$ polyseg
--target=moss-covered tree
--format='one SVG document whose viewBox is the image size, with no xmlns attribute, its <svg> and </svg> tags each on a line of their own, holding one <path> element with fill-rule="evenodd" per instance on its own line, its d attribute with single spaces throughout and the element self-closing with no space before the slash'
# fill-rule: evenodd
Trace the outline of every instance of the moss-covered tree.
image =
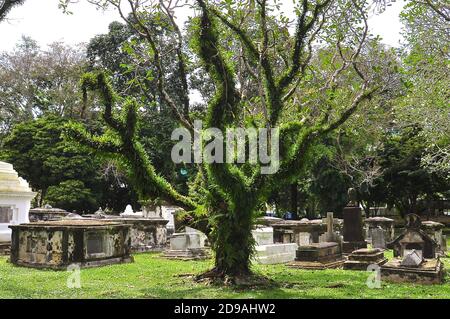
<svg viewBox="0 0 450 319">
<path fill-rule="evenodd" d="M 131 97 L 119 97 L 113 90 L 107 78 L 102 72 L 87 74 L 82 81 L 84 91 L 93 90 L 98 92 L 104 105 L 103 118 L 109 130 L 102 136 L 92 135 L 79 124 L 71 124 L 66 134 L 74 140 L 120 162 L 123 169 L 128 172 L 142 200 L 161 198 L 193 211 L 207 211 L 212 229 L 211 236 L 215 257 L 215 268 L 200 277 L 211 277 L 234 282 L 252 277 L 250 266 L 254 243 L 251 234 L 254 217 L 269 196 L 279 189 L 297 181 L 307 158 L 308 150 L 314 142 L 340 126 L 357 110 L 358 106 L 380 89 L 376 70 L 362 58 L 367 50 L 368 28 L 366 20 L 367 2 L 358 0 L 342 1 L 323 0 L 318 2 L 303 0 L 295 5 L 297 19 L 296 27 L 292 34 L 286 31 L 289 25 L 289 19 L 275 17 L 276 5 L 265 0 L 244 2 L 235 1 L 209 2 L 198 0 L 195 4 L 201 15 L 191 21 L 193 38 L 190 46 L 214 85 L 213 97 L 209 99 L 205 127 L 214 127 L 223 131 L 234 127 L 279 128 L 280 148 L 280 166 L 277 172 L 270 175 L 261 173 L 261 163 L 230 164 L 206 163 L 200 165 L 199 182 L 203 189 L 194 196 L 180 195 L 168 182 L 157 173 L 139 141 L 139 102 Z M 171 20 L 169 27 L 178 37 L 175 47 L 178 57 L 178 67 L 183 85 L 182 104 L 178 105 L 166 90 L 165 70 L 155 36 L 147 25 L 146 7 L 139 1 L 129 1 L 132 18 L 122 17 L 147 43 L 156 67 L 155 80 L 158 85 L 158 99 L 168 104 L 183 126 L 193 131 L 193 114 L 189 112 L 189 92 L 187 81 L 189 71 L 184 36 L 174 21 L 173 10 L 162 1 L 150 7 Z M 332 68 L 320 75 L 308 67 L 314 53 L 313 44 L 320 36 L 334 52 L 331 62 Z M 242 77 L 257 84 L 254 92 L 242 92 L 243 86 Z M 231 44 L 241 47 L 240 54 L 232 55 L 224 47 Z M 318 83 L 316 90 L 302 90 L 313 77 Z M 309 105 L 298 100 L 298 94 L 306 101 L 310 95 L 320 102 Z M 120 1 L 97 1 L 115 6 L 121 12 Z M 291 108 L 299 108 L 302 112 L 293 112 Z M 283 38 L 283 43 L 276 42 Z"/>
<path fill-rule="evenodd" d="M 23 4 L 26 1 L 24 0 L 4 0 L 0 2 L 0 21 L 1 21 L 6 18 L 6 16 L 13 7 Z"/>
</svg>

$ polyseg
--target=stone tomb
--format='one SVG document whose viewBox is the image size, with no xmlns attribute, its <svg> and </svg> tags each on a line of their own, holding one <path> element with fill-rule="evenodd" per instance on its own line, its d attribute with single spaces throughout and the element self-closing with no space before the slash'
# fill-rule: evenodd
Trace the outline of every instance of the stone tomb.
<svg viewBox="0 0 450 319">
<path fill-rule="evenodd" d="M 10 253 L 11 237 L 11 229 L 7 228 L 11 225 L 15 225 L 29 222 L 29 212 L 31 201 L 36 195 L 30 188 L 28 184 L 25 180 L 18 176 L 12 165 L 4 162 L 0 162 L 0 255 L 6 255 Z"/>
<path fill-rule="evenodd" d="M 375 264 L 381 266 L 387 262 L 387 258 L 385 258 L 383 250 L 378 248 L 372 249 L 363 248 L 352 252 L 348 257 L 348 260 L 344 264 L 344 269 L 349 270 L 366 270 L 371 265 Z"/>
<path fill-rule="evenodd" d="M 343 226 L 343 253 L 349 254 L 356 250 L 367 247 L 367 244 L 364 238 L 363 231 L 362 213 L 360 208 L 356 206 L 348 206 L 343 209 L 344 228 Z"/>
<path fill-rule="evenodd" d="M 301 246 L 297 248 L 295 260 L 287 265 L 292 268 L 307 269 L 321 269 L 336 268 L 341 267 L 345 260 L 342 255 L 340 247 L 338 243 L 330 242 L 324 242 L 320 243 L 313 243 L 307 246 Z"/>
<path fill-rule="evenodd" d="M 29 214 L 29 218 L 30 222 L 45 221 L 52 221 L 59 220 L 63 219 L 69 215 L 69 212 L 66 211 L 62 209 L 54 208 L 49 205 L 45 205 L 44 207 L 40 208 L 38 208 L 30 209 Z"/>
<path fill-rule="evenodd" d="M 174 233 L 170 239 L 170 249 L 165 251 L 164 256 L 165 258 L 174 259 L 189 260 L 193 260 L 206 259 L 210 257 L 209 250 L 205 246 L 207 239 L 206 235 L 199 231 L 190 227 L 186 227 L 185 232 L 179 233 Z"/>
<path fill-rule="evenodd" d="M 145 217 L 143 213 L 135 213 L 132 209 L 130 205 L 128 205 L 124 213 L 120 214 L 120 216 L 110 215 L 105 214 L 101 208 L 98 211 L 91 215 L 84 215 L 84 217 L 91 219 L 109 222 L 117 222 L 131 226 L 129 234 L 131 242 L 131 252 L 163 251 L 167 245 L 167 231 L 166 226 L 169 220 L 157 217 L 149 218 L 151 217 Z"/>
<path fill-rule="evenodd" d="M 298 247 L 296 243 L 278 244 L 274 244 L 274 232 L 272 227 L 259 227 L 252 231 L 253 238 L 254 238 L 256 243 L 255 248 L 255 255 L 254 259 L 257 263 L 264 264 L 273 264 L 286 263 L 294 260 L 297 248 Z"/>
<path fill-rule="evenodd" d="M 311 220 L 305 218 L 300 220 L 284 220 L 270 224 L 274 229 L 274 243 L 295 243 L 300 246 L 308 245 L 312 243 L 320 243 L 320 236 L 327 232 L 327 222 L 321 219 Z M 334 218 L 333 221 L 333 227 L 334 231 L 341 229 L 342 220 Z"/>
<path fill-rule="evenodd" d="M 369 217 L 371 218 L 366 218 L 364 221 L 366 232 L 366 239 L 370 242 L 371 242 L 372 236 L 372 230 L 377 229 L 381 229 L 383 230 L 384 238 L 385 243 L 390 242 L 395 238 L 394 235 L 394 220 L 389 218 L 383 217 Z"/>
<path fill-rule="evenodd" d="M 422 228 L 420 217 L 414 214 L 409 214 L 406 218 L 406 228 L 404 232 L 392 242 L 388 244 L 388 247 L 393 249 L 395 258 L 381 267 L 381 274 L 382 280 L 397 282 L 406 282 L 426 284 L 438 284 L 443 282 L 445 272 L 443 263 L 439 259 L 437 255 L 437 249 L 438 245 Z"/>
<path fill-rule="evenodd" d="M 398 257 L 402 258 L 404 256 L 410 251 L 415 250 L 421 254 L 423 258 L 431 259 L 436 258 L 438 250 L 437 251 L 438 245 L 433 238 L 426 233 L 422 228 L 422 224 L 418 215 L 413 214 L 409 214 L 407 217 L 407 222 L 405 230 L 394 240 L 387 245 L 389 249 L 393 249 L 394 257 Z"/>
<path fill-rule="evenodd" d="M 381 279 L 391 282 L 407 282 L 421 284 L 440 284 L 444 282 L 445 271 L 443 263 L 438 259 L 425 259 L 417 266 L 413 265 L 409 267 L 402 259 L 396 258 L 384 264 L 381 268 Z"/>
<path fill-rule="evenodd" d="M 16 265 L 37 268 L 63 269 L 72 264 L 77 264 L 81 267 L 92 267 L 127 262 L 131 262 L 129 230 L 130 226 L 120 223 L 116 223 L 94 220 L 62 220 L 60 221 L 39 222 L 9 226 L 12 230 L 11 262 Z"/>
<path fill-rule="evenodd" d="M 422 228 L 437 244 L 437 253 L 442 257 L 446 256 L 446 237 L 442 232 L 443 228 L 445 228 L 445 225 L 441 223 L 430 221 L 423 221 L 422 224 Z"/>
</svg>

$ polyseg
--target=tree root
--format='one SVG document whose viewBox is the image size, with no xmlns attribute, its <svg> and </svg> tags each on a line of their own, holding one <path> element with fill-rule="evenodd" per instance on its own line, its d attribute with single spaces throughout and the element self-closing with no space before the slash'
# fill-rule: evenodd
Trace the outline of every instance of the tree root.
<svg viewBox="0 0 450 319">
<path fill-rule="evenodd" d="M 273 288 L 279 284 L 273 280 L 261 275 L 255 274 L 250 271 L 242 273 L 234 274 L 228 274 L 215 268 L 206 272 L 196 276 L 194 279 L 197 282 L 203 283 L 211 285 L 216 285 L 232 287 L 238 289 L 252 289 L 256 288 L 260 289 Z"/>
</svg>

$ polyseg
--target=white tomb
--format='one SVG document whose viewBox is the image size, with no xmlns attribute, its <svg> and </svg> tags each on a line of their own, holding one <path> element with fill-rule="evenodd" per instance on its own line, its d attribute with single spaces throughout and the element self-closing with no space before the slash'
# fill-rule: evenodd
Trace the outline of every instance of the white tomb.
<svg viewBox="0 0 450 319">
<path fill-rule="evenodd" d="M 278 244 L 274 244 L 273 237 L 273 227 L 261 227 L 251 231 L 256 243 L 254 260 L 258 263 L 263 264 L 273 264 L 286 263 L 295 260 L 296 255 L 296 251 L 298 247 L 297 243 Z"/>
<path fill-rule="evenodd" d="M 18 176 L 18 173 L 14 170 L 12 165 L 4 162 L 0 162 L 0 243 L 11 242 L 11 229 L 8 228 L 9 225 L 16 225 L 29 222 L 29 212 L 31 204 L 31 200 L 35 197 L 36 193 L 33 192 L 25 180 Z"/>
<path fill-rule="evenodd" d="M 127 205 L 124 212 L 120 214 L 121 217 L 130 218 L 141 218 L 143 217 L 143 213 L 141 212 L 134 212 L 131 205 Z"/>
<path fill-rule="evenodd" d="M 185 231 L 181 233 L 175 233 L 171 236 L 170 243 L 170 249 L 165 252 L 164 255 L 166 258 L 181 259 L 204 259 L 209 257 L 209 252 L 205 246 L 207 240 L 207 236 L 202 232 L 190 227 L 185 227 Z"/>
</svg>

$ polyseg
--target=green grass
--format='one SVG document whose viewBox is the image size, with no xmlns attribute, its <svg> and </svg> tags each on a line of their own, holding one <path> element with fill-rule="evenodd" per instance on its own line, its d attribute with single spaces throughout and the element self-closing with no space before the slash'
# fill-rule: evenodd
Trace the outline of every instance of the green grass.
<svg viewBox="0 0 450 319">
<path fill-rule="evenodd" d="M 279 283 L 279 287 L 275 288 L 246 290 L 213 286 L 194 282 L 191 275 L 201 273 L 212 266 L 212 261 L 178 261 L 162 259 L 159 253 L 136 254 L 134 263 L 81 270 L 81 289 L 71 289 L 67 287 L 68 272 L 62 271 L 41 270 L 12 266 L 5 257 L 0 257 L 0 299 L 7 298 L 450 298 L 450 275 L 444 285 L 425 286 L 412 284 L 400 284 L 382 283 L 382 289 L 369 289 L 366 284 L 368 272 L 336 270 L 326 270 L 318 271 L 289 269 L 283 265 L 254 266 L 254 270 L 271 278 Z M 444 260 L 447 270 L 450 266 L 450 258 Z"/>
</svg>

